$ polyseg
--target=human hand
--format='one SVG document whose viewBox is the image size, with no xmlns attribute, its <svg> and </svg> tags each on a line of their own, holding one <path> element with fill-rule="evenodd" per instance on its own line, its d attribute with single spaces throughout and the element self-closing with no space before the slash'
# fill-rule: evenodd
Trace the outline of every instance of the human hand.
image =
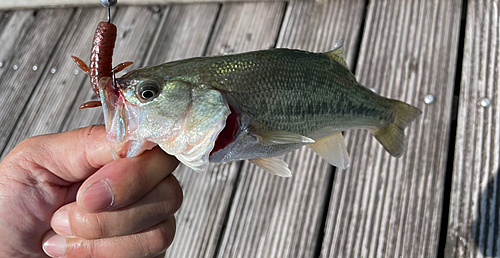
<svg viewBox="0 0 500 258">
<path fill-rule="evenodd" d="M 92 126 L 64 133 L 32 137 L 22 142 L 11 151 L 0 164 L 0 252 L 0 257 L 47 257 L 44 251 L 52 257 L 148 257 L 161 255 L 172 242 L 175 231 L 175 219 L 173 215 L 180 207 L 182 200 L 182 191 L 178 182 L 171 173 L 179 163 L 175 158 L 166 154 L 157 147 L 137 157 L 120 159 L 113 161 L 103 126 Z"/>
</svg>

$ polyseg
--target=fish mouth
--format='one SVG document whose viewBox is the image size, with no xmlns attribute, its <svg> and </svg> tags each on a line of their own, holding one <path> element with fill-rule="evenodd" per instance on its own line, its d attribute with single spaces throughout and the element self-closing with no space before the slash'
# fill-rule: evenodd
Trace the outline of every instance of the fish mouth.
<svg viewBox="0 0 500 258">
<path fill-rule="evenodd" d="M 102 77 L 99 82 L 99 92 L 103 109 L 105 124 L 107 135 L 107 139 L 110 144 L 111 149 L 114 159 L 129 157 L 135 157 L 147 150 L 150 150 L 158 144 L 143 139 L 141 140 L 134 137 L 134 132 L 138 129 L 139 121 L 139 112 L 135 107 L 126 101 L 120 89 L 113 84 L 113 79 L 110 77 Z"/>
</svg>

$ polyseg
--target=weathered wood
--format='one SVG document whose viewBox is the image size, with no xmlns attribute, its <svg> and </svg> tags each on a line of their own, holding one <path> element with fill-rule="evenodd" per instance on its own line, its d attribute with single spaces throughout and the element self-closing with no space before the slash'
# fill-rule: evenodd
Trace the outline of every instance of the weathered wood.
<svg viewBox="0 0 500 258">
<path fill-rule="evenodd" d="M 44 73 L 37 84 L 32 96 L 29 100 L 14 129 L 3 155 L 5 155 L 16 145 L 22 140 L 33 135 L 58 132 L 65 117 L 66 112 L 71 105 L 73 100 L 78 93 L 79 89 L 84 77 L 75 75 L 74 73 L 76 66 L 69 56 L 73 54 L 79 56 L 86 50 L 84 56 L 88 54 L 88 44 L 90 42 L 85 40 L 91 35 L 93 35 L 94 29 L 92 26 L 82 26 L 82 24 L 97 24 L 105 15 L 104 10 L 90 9 L 85 10 L 77 10 L 65 33 L 61 38 L 55 51 L 54 56 L 48 63 L 47 67 L 56 69 L 54 74 L 48 69 L 41 71 L 37 71 Z M 57 38 L 47 38 L 46 41 L 57 41 Z M 78 71 L 83 74 L 78 67 Z"/>
<path fill-rule="evenodd" d="M 59 39 L 72 15 L 73 11 L 69 9 L 59 10 L 39 10 L 34 17 L 26 17 L 27 13 L 23 12 L 13 16 L 13 22 L 12 26 L 8 26 L 10 30 L 5 30 L 1 38 L 6 44 L 5 50 L 2 45 L 0 57 L 5 58 L 5 65 L 0 72 L 0 88 L 3 94 L 0 94 L 0 122 L 0 145 L 3 150 L 28 100 L 32 94 L 40 78 L 45 74 L 48 62 L 54 49 L 57 45 Z M 21 28 L 14 24 L 17 22 L 23 24 Z M 9 37 L 14 37 L 14 39 L 9 39 Z"/>
<path fill-rule="evenodd" d="M 98 0 L 2 0 L 0 3 L 0 10 L 5 9 L 33 8 L 60 7 L 76 6 L 81 7 L 83 6 L 94 7 L 101 4 Z M 198 3 L 231 2 L 253 2 L 276 1 L 284 1 L 282 0 L 220 0 L 216 1 L 212 0 L 121 0 L 117 2 L 119 2 L 120 6 L 125 5 L 161 5 L 175 3 Z M 315 0 L 308 0 L 311 1 Z"/>
<path fill-rule="evenodd" d="M 239 3 L 229 4 L 224 4 L 213 32 L 213 39 L 209 44 L 207 50 L 207 55 L 216 55 L 231 54 L 241 52 L 264 49 L 270 48 L 274 46 L 284 11 L 284 3 L 247 3 L 243 4 Z"/>
<path fill-rule="evenodd" d="M 202 56 L 206 48 L 218 13 L 220 8 L 219 4 L 214 3 L 210 4 L 179 4 L 171 5 L 168 15 L 165 15 L 165 21 L 163 21 L 159 31 L 155 39 L 154 45 L 149 49 L 149 53 L 145 61 L 145 65 L 155 65 L 171 61 L 192 57 Z"/>
<path fill-rule="evenodd" d="M 328 214 L 321 257 L 436 257 L 439 239 L 444 184 L 451 119 L 451 111 L 457 55 L 461 9 L 461 1 L 456 0 L 438 1 L 370 1 L 356 73 L 361 83 L 385 96 L 405 101 L 422 109 L 423 113 L 406 131 L 408 138 L 408 148 L 404 156 L 398 159 L 390 156 L 368 132 L 359 130 L 348 133 L 347 138 L 351 159 L 351 168 L 336 173 Z M 425 94 L 434 94 L 435 103 L 424 105 Z"/>
<path fill-rule="evenodd" d="M 4 74 L 11 69 L 14 64 L 13 56 L 16 51 L 20 46 L 24 36 L 28 32 L 28 28 L 32 25 L 35 20 L 34 11 L 30 10 L 31 11 L 22 11 L 7 13 L 9 12 L 3 14 L 0 26 L 0 61 L 2 64 L 0 67 L 0 81 Z"/>
<path fill-rule="evenodd" d="M 326 206 L 330 182 L 334 177 L 328 164 L 308 148 L 303 148 L 286 156 L 285 160 L 289 165 L 293 174 L 293 178 L 283 178 L 271 175 L 245 160 L 240 176 L 224 233 L 218 257 L 313 257 L 320 243 L 319 239 L 324 213 Z M 340 38 L 346 41 L 347 61 L 352 64 L 356 45 L 361 31 L 361 21 L 363 17 L 364 1 L 354 1 L 346 0 L 324 3 L 293 1 L 289 4 L 278 40 L 277 47 L 295 48 L 317 52 L 330 50 Z"/>
<path fill-rule="evenodd" d="M 232 162 L 227 164 L 211 164 L 206 172 L 199 174 L 182 166 L 174 173 L 178 177 L 185 195 L 183 204 L 177 215 L 177 228 L 176 237 L 172 245 L 167 251 L 166 257 L 215 257 L 225 221 L 227 216 L 240 166 L 240 162 Z M 217 19 L 210 43 L 206 51 L 206 55 L 212 55 L 241 52 L 250 50 L 267 48 L 272 45 L 278 33 L 280 23 L 284 10 L 284 3 L 239 3 L 223 4 Z M 187 46 L 190 51 L 199 51 L 200 47 L 191 47 Z M 204 29 L 196 33 L 210 32 Z M 255 24 L 267 24 L 268 26 L 259 26 Z"/>
<path fill-rule="evenodd" d="M 147 50 L 153 39 L 163 12 L 168 12 L 168 5 L 163 11 L 144 7 L 124 7 L 117 9 L 113 22 L 117 27 L 117 38 L 113 58 L 113 64 L 115 65 L 125 61 L 134 61 L 133 65 L 126 69 L 127 71 L 141 67 Z M 92 90 L 88 76 L 82 72 L 75 64 L 70 62 L 69 65 L 70 69 L 80 71 L 80 76 L 85 79 L 75 100 L 72 100 L 72 105 L 69 110 L 66 120 L 62 126 L 62 130 L 65 131 L 94 124 L 101 124 L 104 122 L 102 108 L 79 110 L 78 106 L 90 100 L 98 100 L 98 98 Z M 88 62 L 93 35 L 88 35 L 82 40 L 86 45 L 79 57 Z M 105 8 L 100 8 L 103 14 L 105 18 Z M 90 25 L 93 31 L 97 23 Z M 83 24 L 80 26 L 89 26 Z M 121 73 L 117 75 L 119 77 Z"/>
<path fill-rule="evenodd" d="M 177 224 L 176 235 L 171 246 L 167 251 L 165 257 L 214 257 L 224 221 L 227 215 L 227 211 L 231 198 L 240 165 L 237 161 L 225 164 L 211 164 L 206 172 L 198 173 L 181 164 L 174 173 L 180 182 L 184 195 L 184 200 L 182 206 L 176 215 Z"/>
<path fill-rule="evenodd" d="M 496 0 L 478 1 L 468 1 L 466 24 L 463 62 L 459 105 L 457 135 L 456 139 L 452 188 L 445 253 L 447 257 L 500 257 L 500 192 L 499 188 L 500 158 L 500 36 L 500 23 L 499 16 L 500 2 Z M 486 100 L 491 101 L 489 107 Z"/>
</svg>

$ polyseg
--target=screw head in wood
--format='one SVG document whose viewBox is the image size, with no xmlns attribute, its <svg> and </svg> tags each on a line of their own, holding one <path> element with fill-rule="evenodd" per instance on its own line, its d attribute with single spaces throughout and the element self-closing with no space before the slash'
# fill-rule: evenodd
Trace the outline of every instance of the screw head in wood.
<svg viewBox="0 0 500 258">
<path fill-rule="evenodd" d="M 73 75 L 78 75 L 79 74 L 79 70 L 75 69 L 73 73 L 75 74 Z"/>
<path fill-rule="evenodd" d="M 424 102 L 427 104 L 431 104 L 435 102 L 435 97 L 433 95 L 429 94 L 428 94 L 424 96 Z"/>
<path fill-rule="evenodd" d="M 0 69 L 3 65 L 3 64 L 0 60 Z"/>
<path fill-rule="evenodd" d="M 32 67 L 33 71 L 37 71 L 38 67 L 39 66 L 35 65 Z"/>
<path fill-rule="evenodd" d="M 52 67 L 50 70 L 50 73 L 55 74 L 57 72 L 57 68 L 56 67 Z"/>
<path fill-rule="evenodd" d="M 487 98 L 485 98 L 480 101 L 480 105 L 483 107 L 489 107 L 491 105 L 491 101 Z"/>
<path fill-rule="evenodd" d="M 12 68 L 14 69 L 12 70 L 16 70 L 20 67 L 16 64 L 14 64 Z"/>
</svg>

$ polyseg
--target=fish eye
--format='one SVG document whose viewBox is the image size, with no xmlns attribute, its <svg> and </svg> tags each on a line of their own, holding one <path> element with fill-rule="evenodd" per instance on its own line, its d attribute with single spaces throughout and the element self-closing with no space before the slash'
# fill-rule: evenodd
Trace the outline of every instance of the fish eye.
<svg viewBox="0 0 500 258">
<path fill-rule="evenodd" d="M 152 81 L 148 81 L 143 83 L 138 87 L 137 92 L 137 94 L 138 98 L 144 101 L 150 100 L 151 99 L 157 96 L 159 92 L 159 86 L 156 82 Z"/>
</svg>

